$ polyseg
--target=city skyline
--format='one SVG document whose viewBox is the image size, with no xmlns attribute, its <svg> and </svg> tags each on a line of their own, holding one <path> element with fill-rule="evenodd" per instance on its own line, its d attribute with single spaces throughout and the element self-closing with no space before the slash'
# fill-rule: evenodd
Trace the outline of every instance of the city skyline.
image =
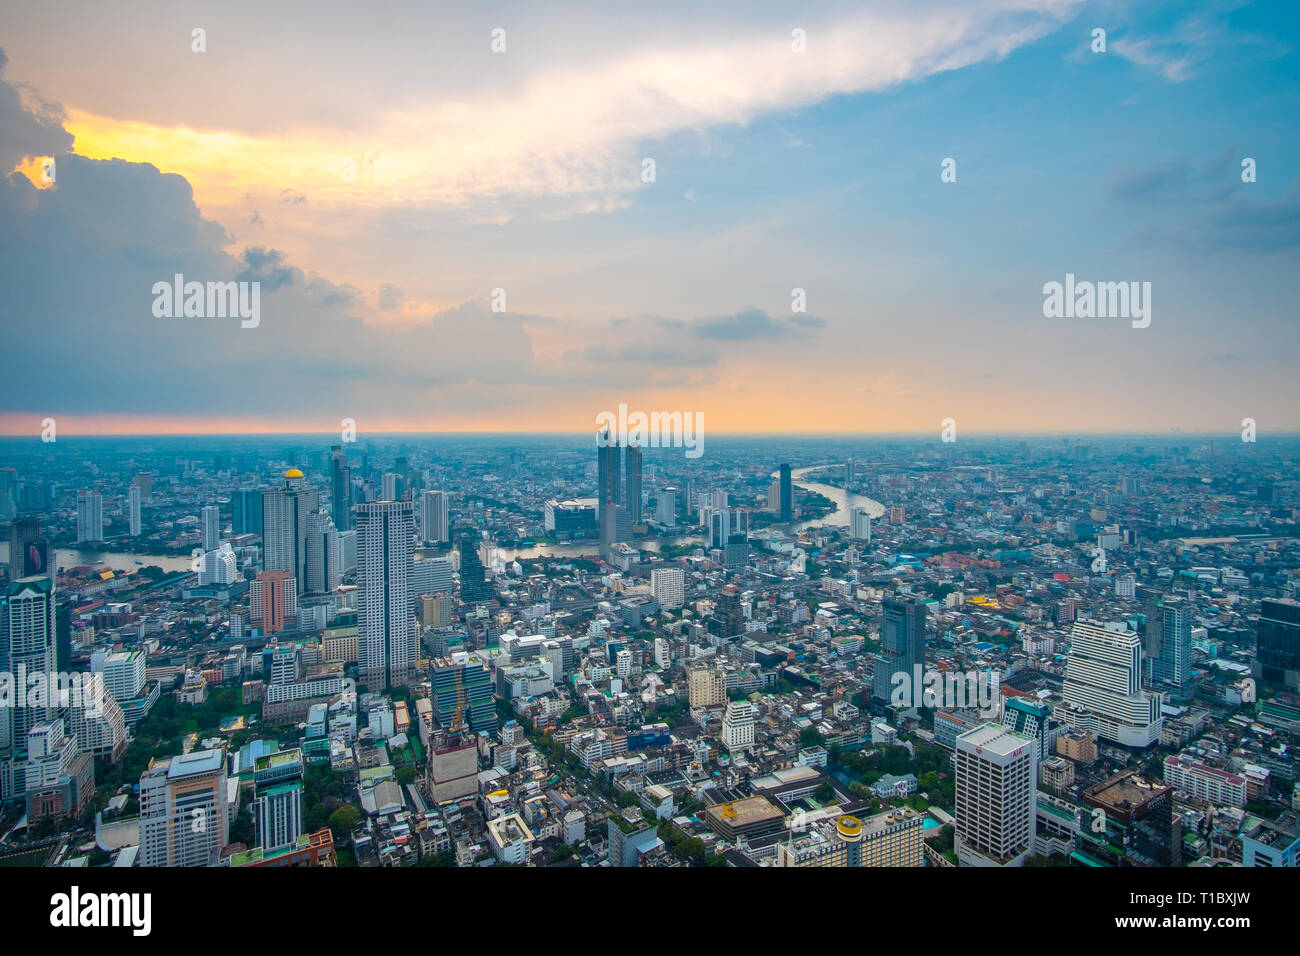
<svg viewBox="0 0 1300 956">
<path fill-rule="evenodd" d="M 0 435 L 35 435 L 50 416 L 64 435 L 328 432 L 345 417 L 369 432 L 585 432 L 602 408 L 685 408 L 705 415 L 712 433 L 926 434 L 953 417 L 961 433 L 1233 433 L 1250 417 L 1263 435 L 1297 430 L 1292 284 L 1300 221 L 1294 104 L 1296 16 L 1277 3 L 947 2 L 789 9 L 773 3 L 688 12 L 669 3 L 655 23 L 561 5 L 542 17 L 521 4 L 468 12 L 395 4 L 364 39 L 342 29 L 340 5 L 258 11 L 264 30 L 243 30 L 240 6 L 122 18 L 86 3 L 72 16 L 38 7 L 0 13 L 1 278 L 12 292 L 0 305 L 9 346 L 0 358 Z M 260 321 L 158 317 L 151 289 L 174 278 L 260 283 Z M 1079 282 L 1150 283 L 1148 328 L 1120 318 L 1045 318 L 1045 285 Z"/>
</svg>

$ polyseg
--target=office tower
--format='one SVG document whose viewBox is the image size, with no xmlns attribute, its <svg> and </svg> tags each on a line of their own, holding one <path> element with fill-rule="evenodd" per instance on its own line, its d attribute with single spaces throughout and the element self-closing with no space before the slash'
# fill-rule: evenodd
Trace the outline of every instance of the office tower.
<svg viewBox="0 0 1300 956">
<path fill-rule="evenodd" d="M 606 429 L 598 435 L 598 468 L 597 491 L 598 518 L 603 516 L 607 504 L 616 505 L 622 502 L 623 488 L 620 476 L 620 460 L 618 438 L 610 430 Z"/>
<path fill-rule="evenodd" d="M 1036 741 L 1037 745 L 1036 757 L 1040 762 L 1048 758 L 1054 751 L 1056 738 L 1059 728 L 1052 725 L 1050 705 L 1040 700 L 1023 697 L 1003 696 L 1001 700 L 1001 713 L 998 721 L 1003 725 Z"/>
<path fill-rule="evenodd" d="M 331 447 L 330 473 L 331 477 L 331 512 L 336 529 L 341 533 L 355 528 L 352 511 L 352 493 L 351 470 L 339 444 Z"/>
<path fill-rule="evenodd" d="M 154 758 L 140 779 L 139 848 L 137 864 L 146 867 L 173 866 L 210 866 L 218 862 L 220 851 L 229 843 L 228 795 L 225 747 L 219 747 L 168 758 Z"/>
<path fill-rule="evenodd" d="M 33 686 L 49 686 L 57 671 L 57 651 L 55 585 L 51 579 L 37 576 L 9 584 L 0 600 L 0 669 L 11 676 L 13 687 L 26 690 Z M 35 725 L 58 715 L 48 693 L 40 697 L 28 695 L 0 707 L 0 801 L 23 795 L 22 768 L 29 732 Z"/>
<path fill-rule="evenodd" d="M 1070 710 L 1057 710 L 1057 716 L 1100 737 L 1129 747 L 1145 747 L 1159 741 L 1162 727 L 1159 696 L 1142 690 L 1142 645 L 1139 636 L 1125 630 L 1111 629 L 1094 622 L 1075 621 L 1071 634 L 1071 648 L 1067 659 L 1063 697 Z"/>
<path fill-rule="evenodd" d="M 0 469 L 0 521 L 8 521 L 15 517 L 17 510 L 18 486 L 17 471 L 12 468 Z"/>
<path fill-rule="evenodd" d="M 142 530 L 141 495 L 138 485 L 132 484 L 128 490 L 127 507 L 129 534 L 132 538 L 140 535 Z"/>
<path fill-rule="evenodd" d="M 881 629 L 882 653 L 873 656 L 873 697 L 888 701 L 892 696 L 894 674 L 904 673 L 913 681 L 918 666 L 924 670 L 926 641 L 925 632 L 927 609 L 924 603 L 886 600 L 882 602 L 883 619 Z M 923 701 L 914 698 L 911 706 L 919 706 Z"/>
<path fill-rule="evenodd" d="M 478 540 L 477 533 L 466 533 L 461 535 L 458 544 L 460 563 L 461 601 L 466 604 L 472 604 L 490 601 L 496 598 L 495 588 L 486 581 L 486 571 L 480 559 L 477 549 Z"/>
<path fill-rule="evenodd" d="M 263 568 L 267 571 L 286 571 L 294 578 L 300 593 L 306 590 L 305 559 L 305 546 L 308 515 L 318 507 L 318 493 L 307 487 L 303 474 L 298 468 L 291 468 L 284 473 L 283 487 L 263 493 Z"/>
<path fill-rule="evenodd" d="M 103 525 L 102 496 L 98 491 L 80 491 L 77 497 L 77 543 L 103 541 Z"/>
<path fill-rule="evenodd" d="M 679 608 L 683 606 L 685 598 L 685 573 L 683 568 L 657 568 L 651 571 L 651 585 L 652 595 L 662 608 L 668 609 Z"/>
<path fill-rule="evenodd" d="M 358 538 L 358 658 L 362 681 L 377 688 L 403 686 L 409 683 L 416 654 L 416 644 L 409 577 L 413 560 L 414 513 L 411 501 L 383 501 L 355 505 Z"/>
<path fill-rule="evenodd" d="M 856 464 L 853 459 L 849 459 L 846 463 L 845 468 L 845 484 L 846 490 L 850 490 L 856 483 Z"/>
<path fill-rule="evenodd" d="M 260 624 L 263 632 L 269 635 L 279 633 L 291 624 L 296 624 L 297 610 L 297 588 L 293 577 L 286 571 L 262 571 L 250 585 L 250 618 L 253 623 Z"/>
<path fill-rule="evenodd" d="M 328 511 L 322 508 L 308 514 L 305 547 L 305 572 L 307 576 L 307 593 L 320 595 L 333 592 L 340 586 L 342 574 L 342 553 L 337 530 Z"/>
<path fill-rule="evenodd" d="M 550 661 L 552 669 L 552 677 L 557 687 L 562 684 L 574 669 L 576 661 L 572 637 L 560 637 L 543 641 L 541 655 Z"/>
<path fill-rule="evenodd" d="M 202 508 L 201 515 L 202 546 L 205 551 L 211 551 L 216 549 L 220 542 L 220 531 L 221 527 L 219 505 L 207 505 Z"/>
<path fill-rule="evenodd" d="M 133 481 L 141 490 L 142 501 L 147 503 L 152 501 L 152 474 L 149 472 L 144 472 L 137 475 Z"/>
<path fill-rule="evenodd" d="M 867 543 L 871 543 L 872 533 L 872 520 L 870 514 L 866 509 L 859 507 L 852 507 L 850 511 L 850 523 L 849 528 L 851 537 Z"/>
<path fill-rule="evenodd" d="M 452 613 L 454 608 L 450 593 L 428 593 L 417 596 L 417 619 L 422 627 L 449 627 L 452 622 Z"/>
<path fill-rule="evenodd" d="M 420 497 L 419 524 L 421 537 L 424 542 L 437 544 L 449 542 L 450 525 L 449 520 L 449 496 L 444 491 L 430 490 L 422 493 Z"/>
<path fill-rule="evenodd" d="M 630 524 L 635 526 L 642 523 L 642 451 L 640 447 L 633 445 L 626 447 L 624 472 L 626 476 L 625 503 L 628 511 Z"/>
<path fill-rule="evenodd" d="M 784 523 L 793 520 L 793 492 L 791 466 L 787 463 L 783 463 L 779 470 L 779 520 Z"/>
<path fill-rule="evenodd" d="M 9 531 L 9 577 L 11 582 L 27 577 L 42 575 L 53 578 L 53 555 L 39 519 L 35 517 L 16 518 L 11 524 Z"/>
<path fill-rule="evenodd" d="M 198 586 L 229 586 L 240 580 L 237 561 L 229 542 L 223 542 L 219 548 L 207 552 L 202 556 L 198 578 Z"/>
<path fill-rule="evenodd" d="M 738 636 L 744 632 L 744 617 L 739 587 L 729 583 L 722 588 L 713 616 L 709 620 L 709 632 L 724 639 Z"/>
<path fill-rule="evenodd" d="M 1144 655 L 1148 665 L 1150 687 L 1167 690 L 1178 697 L 1190 692 L 1192 680 L 1192 608 L 1181 599 L 1166 596 L 1145 605 L 1146 630 L 1143 643 Z"/>
<path fill-rule="evenodd" d="M 266 853 L 295 845 L 303 830 L 302 799 L 304 768 L 301 749 L 294 748 L 255 758 L 253 771 L 254 791 L 252 806 L 257 843 Z"/>
<path fill-rule="evenodd" d="M 101 677 L 108 692 L 119 702 L 127 701 L 139 697 L 146 681 L 147 657 L 142 650 L 122 651 L 110 651 L 102 649 L 94 652 L 91 658 L 91 667 L 92 673 Z"/>
<path fill-rule="evenodd" d="M 677 506 L 678 488 L 670 486 L 662 489 L 657 496 L 656 503 L 656 521 L 661 525 L 672 527 L 677 524 Z"/>
<path fill-rule="evenodd" d="M 231 504 L 232 518 L 232 535 L 251 534 L 261 536 L 263 529 L 263 514 L 262 491 L 254 489 L 241 489 L 233 492 Z"/>
<path fill-rule="evenodd" d="M 494 734 L 497 729 L 497 719 L 491 675 L 484 665 L 463 652 L 458 652 L 449 657 L 435 659 L 432 664 L 431 690 L 434 715 L 440 727 L 447 730 L 470 730 L 480 734 Z"/>
<path fill-rule="evenodd" d="M 1020 866 L 1033 851 L 1036 827 L 1037 742 L 998 723 L 989 723 L 956 737 L 955 770 L 955 848 L 962 866 Z"/>
<path fill-rule="evenodd" d="M 357 535 L 355 529 L 346 531 L 340 531 L 338 535 L 341 555 L 341 573 L 345 575 L 356 571 L 358 565 L 357 554 Z"/>
<path fill-rule="evenodd" d="M 727 751 L 750 750 L 755 744 L 755 722 L 752 705 L 748 700 L 728 702 L 724 714 L 722 724 L 722 742 Z"/>
<path fill-rule="evenodd" d="M 1257 648 L 1252 668 L 1255 678 L 1270 687 L 1300 693 L 1300 602 L 1289 599 L 1266 599 L 1262 600 L 1259 618 L 1256 626 Z"/>
<path fill-rule="evenodd" d="M 413 561 L 412 570 L 411 592 L 414 597 L 442 592 L 450 592 L 454 590 L 454 574 L 451 556 L 446 556 L 418 558 Z"/>
</svg>

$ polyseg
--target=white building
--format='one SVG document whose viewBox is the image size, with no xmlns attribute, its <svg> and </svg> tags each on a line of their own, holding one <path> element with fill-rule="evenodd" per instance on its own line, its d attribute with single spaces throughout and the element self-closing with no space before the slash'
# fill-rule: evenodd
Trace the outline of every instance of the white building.
<svg viewBox="0 0 1300 956">
<path fill-rule="evenodd" d="M 1036 828 L 1036 740 L 991 722 L 956 737 L 955 847 L 961 864 L 973 866 L 1020 866 L 1033 850 Z"/>
<path fill-rule="evenodd" d="M 1160 698 L 1142 689 L 1142 642 L 1137 634 L 1091 622 L 1075 621 L 1071 634 L 1071 648 L 1067 661 L 1062 697 L 1072 710 L 1057 709 L 1063 720 L 1091 731 L 1097 736 L 1125 746 L 1144 747 L 1159 741 L 1163 723 L 1160 713 Z"/>
<path fill-rule="evenodd" d="M 141 493 L 138 485 L 132 484 L 129 489 L 127 499 L 127 506 L 129 530 L 130 536 L 135 537 L 140 535 L 142 530 L 141 511 Z"/>
<path fill-rule="evenodd" d="M 752 747 L 755 741 L 755 723 L 752 705 L 747 701 L 733 701 L 728 703 L 723 719 L 722 742 L 728 751 L 746 750 Z"/>
<path fill-rule="evenodd" d="M 219 505 L 207 505 L 202 508 L 201 516 L 202 536 L 202 545 L 205 551 L 212 551 L 218 549 L 220 542 L 220 533 L 221 527 Z"/>
<path fill-rule="evenodd" d="M 428 490 L 421 495 L 419 506 L 419 527 L 422 539 L 426 542 L 433 543 L 448 542 L 450 529 L 449 518 L 449 496 L 444 491 Z"/>
<path fill-rule="evenodd" d="M 77 543 L 88 542 L 97 542 L 103 540 L 103 521 L 102 498 L 99 492 L 89 491 L 78 492 L 77 501 Z"/>
<path fill-rule="evenodd" d="M 656 568 L 651 573 L 651 589 L 653 597 L 659 604 L 661 608 L 679 608 L 683 606 L 685 599 L 685 570 L 680 568 Z"/>
<path fill-rule="evenodd" d="M 220 747 L 174 757 L 155 759 L 141 777 L 139 798 L 140 806 L 139 825 L 140 847 L 137 859 L 140 866 L 211 866 L 217 861 L 220 851 L 229 841 L 228 793 L 225 749 Z"/>
<path fill-rule="evenodd" d="M 236 557 L 229 542 L 225 542 L 218 548 L 206 552 L 203 556 L 197 582 L 200 586 L 215 585 L 232 585 L 241 579 Z"/>
<path fill-rule="evenodd" d="M 146 655 L 141 650 L 123 651 L 96 650 L 91 657 L 91 669 L 93 673 L 102 677 L 105 686 L 116 701 L 130 700 L 139 696 L 144 685 L 147 665 Z"/>
</svg>

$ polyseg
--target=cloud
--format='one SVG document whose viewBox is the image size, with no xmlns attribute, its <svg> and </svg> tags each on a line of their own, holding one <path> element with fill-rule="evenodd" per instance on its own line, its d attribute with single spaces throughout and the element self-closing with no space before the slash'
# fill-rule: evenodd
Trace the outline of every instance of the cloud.
<svg viewBox="0 0 1300 956">
<path fill-rule="evenodd" d="M 72 148 L 73 138 L 63 127 L 64 116 L 60 107 L 45 102 L 24 87 L 6 82 L 3 76 L 7 62 L 7 55 L 0 48 L 0 128 L 4 134 L 0 139 L 0 175 L 7 174 L 25 160 L 46 156 L 60 156 Z"/>
<path fill-rule="evenodd" d="M 732 315 L 698 320 L 694 326 L 695 333 L 702 339 L 741 340 L 780 337 L 794 332 L 793 326 L 803 329 L 819 329 L 825 327 L 825 320 L 810 316 L 796 315 L 786 322 L 775 320 L 761 309 L 751 308 Z"/>
</svg>

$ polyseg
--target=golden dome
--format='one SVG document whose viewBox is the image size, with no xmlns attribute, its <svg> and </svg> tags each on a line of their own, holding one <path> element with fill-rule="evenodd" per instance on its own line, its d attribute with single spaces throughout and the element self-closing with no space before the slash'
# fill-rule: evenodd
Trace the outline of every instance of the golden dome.
<svg viewBox="0 0 1300 956">
<path fill-rule="evenodd" d="M 303 478 L 304 476 L 303 472 L 297 468 L 291 468 L 284 472 L 283 477 L 287 479 L 294 479 Z"/>
</svg>

